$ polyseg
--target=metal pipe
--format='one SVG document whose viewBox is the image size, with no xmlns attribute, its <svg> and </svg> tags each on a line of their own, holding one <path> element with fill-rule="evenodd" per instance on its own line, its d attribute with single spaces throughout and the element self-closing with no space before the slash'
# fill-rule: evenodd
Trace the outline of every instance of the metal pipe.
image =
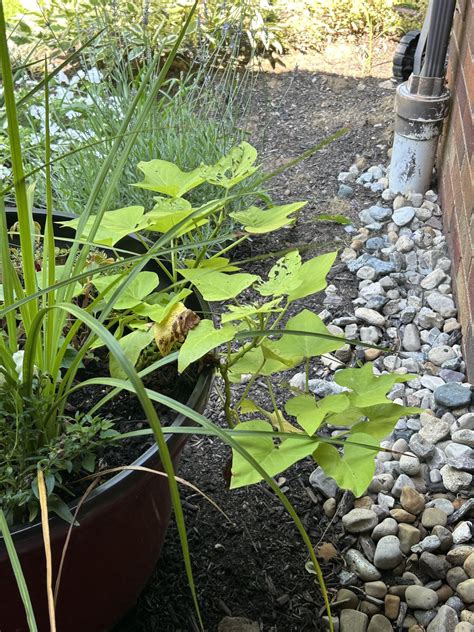
<svg viewBox="0 0 474 632">
<path fill-rule="evenodd" d="M 395 108 L 396 115 L 394 140 L 389 175 L 389 187 L 395 192 L 405 194 L 411 192 L 425 193 L 430 186 L 436 152 L 437 144 L 443 121 L 449 110 L 450 94 L 444 84 L 444 68 L 455 5 L 455 0 L 431 0 L 427 13 L 415 57 L 415 68 L 418 74 L 412 74 L 408 81 L 398 86 L 396 95 Z M 420 70 L 421 58 L 426 45 L 425 60 Z"/>
</svg>

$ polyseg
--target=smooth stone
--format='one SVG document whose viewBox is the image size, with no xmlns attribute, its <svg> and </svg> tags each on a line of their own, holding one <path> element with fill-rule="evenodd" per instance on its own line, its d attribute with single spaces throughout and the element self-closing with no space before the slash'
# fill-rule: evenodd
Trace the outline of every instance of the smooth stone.
<svg viewBox="0 0 474 632">
<path fill-rule="evenodd" d="M 474 612 L 472 612 L 468 610 L 462 610 L 461 615 L 460 614 L 461 621 L 468 622 L 474 624 Z"/>
<path fill-rule="evenodd" d="M 460 583 L 456 588 L 457 593 L 466 604 L 470 604 L 474 603 L 474 579 L 469 579 L 465 581 Z"/>
<path fill-rule="evenodd" d="M 412 352 L 415 351 L 419 351 L 421 347 L 420 337 L 418 329 L 416 325 L 412 323 L 410 323 L 405 326 L 402 342 L 403 350 Z"/>
<path fill-rule="evenodd" d="M 397 522 L 402 523 L 408 523 L 410 524 L 415 522 L 417 518 L 414 514 L 412 514 L 403 509 L 399 508 L 394 509 L 390 510 L 390 514 Z"/>
<path fill-rule="evenodd" d="M 366 582 L 364 585 L 364 589 L 366 594 L 381 600 L 383 600 L 387 592 L 387 586 L 381 581 L 377 581 L 373 582 Z"/>
<path fill-rule="evenodd" d="M 449 568 L 449 564 L 443 556 L 438 555 L 428 552 L 423 552 L 420 557 L 419 564 L 420 571 L 425 574 L 434 579 L 444 579 Z"/>
<path fill-rule="evenodd" d="M 406 485 L 402 490 L 400 498 L 400 503 L 403 508 L 407 511 L 413 514 L 418 514 L 424 510 L 425 506 L 425 501 L 424 496 L 414 489 Z"/>
<path fill-rule="evenodd" d="M 367 209 L 373 220 L 380 222 L 388 221 L 391 218 L 392 212 L 391 208 L 380 206 L 375 205 Z"/>
<path fill-rule="evenodd" d="M 396 267 L 394 263 L 390 262 L 384 261 L 367 253 L 365 253 L 353 261 L 350 261 L 346 264 L 348 269 L 353 272 L 355 272 L 365 265 L 372 267 L 377 273 L 381 275 L 385 275 L 390 274 L 396 272 Z"/>
<path fill-rule="evenodd" d="M 462 566 L 467 558 L 474 552 L 474 547 L 469 545 L 460 545 L 458 546 L 454 546 L 447 554 L 446 558 L 449 563 L 455 566 Z"/>
<path fill-rule="evenodd" d="M 454 359 L 457 355 L 453 348 L 449 346 L 445 345 L 435 346 L 429 351 L 428 356 L 429 361 L 436 365 L 436 366 L 440 366 L 446 361 Z"/>
<path fill-rule="evenodd" d="M 472 480 L 472 474 L 457 470 L 449 465 L 444 465 L 440 470 L 445 488 L 452 492 L 456 493 L 463 489 L 469 488 Z"/>
<path fill-rule="evenodd" d="M 378 541 L 374 557 L 374 565 L 378 568 L 384 570 L 396 568 L 403 558 L 400 548 L 400 540 L 394 535 L 388 535 L 383 537 Z"/>
<path fill-rule="evenodd" d="M 432 292 L 426 299 L 429 306 L 433 310 L 438 313 L 444 318 L 449 318 L 453 317 L 457 314 L 457 310 L 453 301 L 450 297 L 444 295 L 438 292 Z"/>
<path fill-rule="evenodd" d="M 400 457 L 399 463 L 399 467 L 402 472 L 410 476 L 416 476 L 420 471 L 420 463 L 418 458 L 414 454 L 407 452 Z"/>
<path fill-rule="evenodd" d="M 433 290 L 441 283 L 446 279 L 446 275 L 444 271 L 438 268 L 436 268 L 423 279 L 420 284 L 421 287 L 426 290 Z"/>
<path fill-rule="evenodd" d="M 364 581 L 376 581 L 380 579 L 381 575 L 377 568 L 367 560 L 365 558 L 357 549 L 349 549 L 344 556 L 349 570 L 355 573 L 358 577 Z"/>
<path fill-rule="evenodd" d="M 399 523 L 398 536 L 400 543 L 400 549 L 405 555 L 409 555 L 411 548 L 419 543 L 421 538 L 421 534 L 419 529 L 409 524 Z"/>
<path fill-rule="evenodd" d="M 441 510 L 435 507 L 429 507 L 424 510 L 421 520 L 423 526 L 428 529 L 438 525 L 445 526 L 447 523 L 447 515 Z"/>
<path fill-rule="evenodd" d="M 326 517 L 331 518 L 335 515 L 337 507 L 337 504 L 335 499 L 333 498 L 329 498 L 324 502 L 323 506 L 323 510 L 326 516 Z"/>
<path fill-rule="evenodd" d="M 450 587 L 454 590 L 456 590 L 458 584 L 469 579 L 469 577 L 462 567 L 455 567 L 450 569 L 449 569 L 446 575 L 446 580 Z"/>
<path fill-rule="evenodd" d="M 355 593 L 350 590 L 345 588 L 342 588 L 337 591 L 336 600 L 337 602 L 346 601 L 346 603 L 339 606 L 337 606 L 341 609 L 357 609 L 359 603 L 359 599 Z"/>
<path fill-rule="evenodd" d="M 456 626 L 455 628 L 455 632 L 474 632 L 474 624 L 467 622 L 459 622 Z"/>
<path fill-rule="evenodd" d="M 368 509 L 357 508 L 352 510 L 342 517 L 342 523 L 346 531 L 350 533 L 363 533 L 372 530 L 378 523 L 377 515 L 372 511 Z"/>
<path fill-rule="evenodd" d="M 371 535 L 372 539 L 376 542 L 383 537 L 390 535 L 396 535 L 398 531 L 398 523 L 391 517 L 384 520 L 374 528 Z"/>
<path fill-rule="evenodd" d="M 445 384 L 437 388 L 434 393 L 436 403 L 446 408 L 459 408 L 467 406 L 471 403 L 472 396 L 470 388 L 464 386 L 459 383 L 448 383 L 450 384 Z"/>
<path fill-rule="evenodd" d="M 361 307 L 356 309 L 354 313 L 357 318 L 372 325 L 383 327 L 386 321 L 385 317 L 380 314 L 374 310 L 366 308 Z"/>
<path fill-rule="evenodd" d="M 393 621 L 397 619 L 400 611 L 400 597 L 396 595 L 392 594 L 388 594 L 385 598 L 384 603 L 384 613 L 387 618 Z"/>
<path fill-rule="evenodd" d="M 415 215 L 415 209 L 410 206 L 405 206 L 395 210 L 392 216 L 392 220 L 397 226 L 401 227 L 406 225 L 410 223 L 413 219 Z"/>
<path fill-rule="evenodd" d="M 445 383 L 443 379 L 439 377 L 430 375 L 424 375 L 420 381 L 422 386 L 429 389 L 429 390 L 434 391 L 440 386 L 444 385 Z"/>
<path fill-rule="evenodd" d="M 405 595 L 406 602 L 410 608 L 418 610 L 430 610 L 436 607 L 438 600 L 438 596 L 434 590 L 420 586 L 412 585 L 407 588 Z"/>
<path fill-rule="evenodd" d="M 458 622 L 458 616 L 455 610 L 448 606 L 444 605 L 440 607 L 436 616 L 430 623 L 427 628 L 427 632 L 455 632 L 455 628 Z"/>
<path fill-rule="evenodd" d="M 453 545 L 453 539 L 451 531 L 448 528 L 438 525 L 432 529 L 432 536 L 436 536 L 440 541 L 440 546 L 439 548 L 441 552 L 445 553 L 450 550 Z"/>
<path fill-rule="evenodd" d="M 375 614 L 372 618 L 367 629 L 367 632 L 393 632 L 392 624 L 389 619 L 384 616 L 380 614 Z"/>
<path fill-rule="evenodd" d="M 408 486 L 414 489 L 415 485 L 411 478 L 410 478 L 405 474 L 400 474 L 393 487 L 391 491 L 392 495 L 396 498 L 400 498 L 402 492 L 404 487 Z"/>
<path fill-rule="evenodd" d="M 471 448 L 474 448 L 474 430 L 466 429 L 457 430 L 451 433 L 451 437 L 454 442 L 468 446 Z"/>
<path fill-rule="evenodd" d="M 474 554 L 471 554 L 465 561 L 463 565 L 464 570 L 471 579 L 474 578 Z"/>
<path fill-rule="evenodd" d="M 354 610 L 349 609 L 345 609 L 341 611 L 340 620 L 340 632 L 367 632 L 368 622 L 369 621 L 368 616 L 364 613 Z"/>
</svg>

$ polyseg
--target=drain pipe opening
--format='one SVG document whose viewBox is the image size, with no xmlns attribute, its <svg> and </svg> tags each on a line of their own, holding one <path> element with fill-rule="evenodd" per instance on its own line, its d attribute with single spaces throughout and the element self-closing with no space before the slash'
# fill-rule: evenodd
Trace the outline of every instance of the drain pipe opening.
<svg viewBox="0 0 474 632">
<path fill-rule="evenodd" d="M 429 189 L 435 160 L 437 145 L 443 122 L 449 111 L 450 93 L 444 82 L 446 57 L 456 0 L 431 0 L 428 9 L 416 52 L 413 73 L 408 80 L 397 87 L 395 102 L 395 130 L 389 174 L 389 187 L 393 192 L 404 194 L 414 192 L 423 194 Z M 421 66 L 423 51 L 424 59 Z"/>
</svg>

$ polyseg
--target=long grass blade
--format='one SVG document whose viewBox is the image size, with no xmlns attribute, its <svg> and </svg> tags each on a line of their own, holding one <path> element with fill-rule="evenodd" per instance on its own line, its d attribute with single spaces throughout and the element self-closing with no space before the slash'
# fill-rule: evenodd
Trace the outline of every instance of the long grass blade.
<svg viewBox="0 0 474 632">
<path fill-rule="evenodd" d="M 3 510 L 0 507 L 0 532 L 3 538 L 16 580 L 17 586 L 19 590 L 26 614 L 29 632 L 38 632 L 38 630 L 32 605 L 27 585 L 15 547 L 8 526 Z"/>
<path fill-rule="evenodd" d="M 50 536 L 47 500 L 47 493 L 43 471 L 38 468 L 37 478 L 41 516 L 41 520 L 43 537 L 46 562 L 46 587 L 50 625 L 50 632 L 57 632 L 54 600 L 52 586 L 53 577 L 52 562 L 51 541 Z"/>
</svg>

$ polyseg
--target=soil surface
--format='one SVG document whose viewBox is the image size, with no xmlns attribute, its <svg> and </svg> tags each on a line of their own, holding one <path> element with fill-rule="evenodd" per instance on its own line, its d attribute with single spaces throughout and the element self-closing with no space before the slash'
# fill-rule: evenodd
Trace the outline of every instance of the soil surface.
<svg viewBox="0 0 474 632">
<path fill-rule="evenodd" d="M 324 54 L 296 54 L 283 57 L 285 67 L 265 68 L 256 79 L 249 121 L 250 141 L 258 147 L 266 169 L 273 170 L 304 152 L 341 128 L 349 128 L 345 135 L 273 181 L 271 191 L 275 203 L 309 199 L 294 227 L 251 243 L 239 255 L 254 255 L 302 244 L 312 244 L 314 251 L 305 256 L 344 247 L 350 236 L 338 224 L 314 221 L 318 213 L 342 214 L 357 221 L 357 213 L 376 199 L 376 195 L 358 187 L 356 197 L 348 200 L 338 198 L 338 173 L 357 161 L 360 166 L 387 162 L 387 151 L 390 146 L 394 92 L 389 81 L 394 42 L 385 42 L 375 51 L 371 76 L 365 76 L 359 47 L 342 43 L 331 45 Z M 314 576 L 304 569 L 309 555 L 291 519 L 265 484 L 230 492 L 225 488 L 224 469 L 230 457 L 230 450 L 215 439 L 196 437 L 189 440 L 183 455 L 179 474 L 212 498 L 228 516 L 228 521 L 199 495 L 184 489 L 183 498 L 195 578 L 205 630 L 215 632 L 224 616 L 243 616 L 257 622 L 263 632 L 304 632 L 324 629 L 320 617 L 322 597 Z M 185 575 L 177 529 L 171 525 L 158 567 L 134 610 L 114 632 L 191 632 L 199 630 Z M 334 542 L 339 552 L 351 545 L 324 515 L 321 508 L 323 500 L 314 494 L 308 481 L 315 464 L 309 459 L 287 471 L 279 481 L 303 521 L 315 546 Z M 340 263 L 331 271 L 331 280 L 347 300 L 338 315 L 347 314 L 358 291 L 352 277 Z M 322 565 L 328 589 L 334 588 L 342 560 L 336 555 Z M 223 423 L 222 404 L 212 395 L 206 414 L 213 421 Z M 299 306 L 318 312 L 322 309 L 321 297 L 316 296 Z M 268 268 L 268 262 L 253 264 L 252 271 L 261 273 Z M 323 547 L 324 552 L 331 558 L 331 547 Z"/>
</svg>

